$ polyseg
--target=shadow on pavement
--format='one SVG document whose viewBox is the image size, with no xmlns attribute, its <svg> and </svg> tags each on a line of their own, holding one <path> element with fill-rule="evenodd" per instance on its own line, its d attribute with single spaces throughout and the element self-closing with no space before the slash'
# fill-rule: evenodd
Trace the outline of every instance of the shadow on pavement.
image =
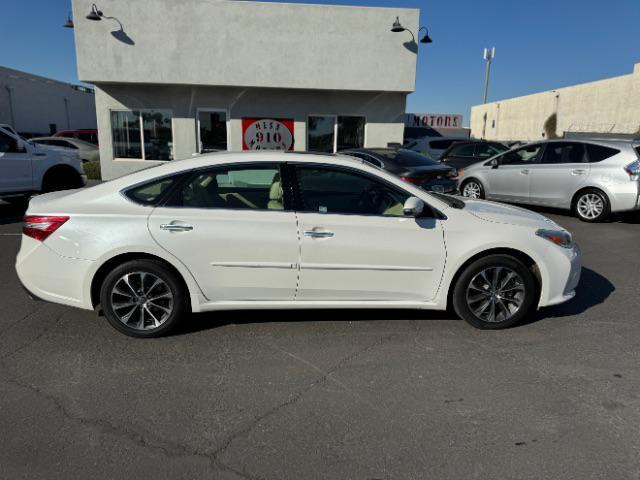
<svg viewBox="0 0 640 480">
<path fill-rule="evenodd" d="M 615 289 L 615 287 L 608 279 L 596 272 L 588 268 L 583 267 L 582 269 L 580 282 L 576 290 L 576 296 L 571 300 L 562 304 L 542 309 L 535 317 L 534 321 L 546 318 L 554 318 L 578 315 L 593 307 L 602 303 L 606 300 Z"/>
<path fill-rule="evenodd" d="M 459 320 L 456 315 L 443 311 L 437 311 L 409 309 L 288 309 L 286 310 L 244 310 L 209 312 L 192 315 L 190 319 L 182 324 L 173 335 L 187 334 L 234 324 L 238 325 L 266 323 L 297 322 L 349 322 L 389 320 Z"/>
<path fill-rule="evenodd" d="M 21 222 L 26 209 L 26 204 L 19 204 L 21 203 L 14 204 L 5 202 L 0 199 L 0 225 L 6 225 Z"/>
<path fill-rule="evenodd" d="M 630 212 L 620 212 L 611 214 L 611 216 L 602 223 L 615 223 L 636 224 L 640 224 L 640 211 L 632 211 Z M 570 211 L 566 210 L 549 207 L 527 205 L 521 204 L 517 206 L 545 215 L 550 214 L 572 218 L 578 220 Z"/>
</svg>

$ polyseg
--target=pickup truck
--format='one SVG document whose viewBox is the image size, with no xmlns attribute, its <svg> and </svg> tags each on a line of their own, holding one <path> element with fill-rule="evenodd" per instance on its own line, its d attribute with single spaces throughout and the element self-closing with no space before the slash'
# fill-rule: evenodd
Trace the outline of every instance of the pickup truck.
<svg viewBox="0 0 640 480">
<path fill-rule="evenodd" d="M 86 179 L 81 162 L 76 152 L 68 150 L 44 146 L 28 142 L 4 127 L 0 127 L 0 199 L 12 202 L 24 202 L 31 194 L 78 188 L 86 185 Z"/>
</svg>

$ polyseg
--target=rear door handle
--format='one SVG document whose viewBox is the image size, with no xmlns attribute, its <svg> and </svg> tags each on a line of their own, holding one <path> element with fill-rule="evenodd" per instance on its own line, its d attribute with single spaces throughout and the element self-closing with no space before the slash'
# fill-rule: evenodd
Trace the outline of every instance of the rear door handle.
<svg viewBox="0 0 640 480">
<path fill-rule="evenodd" d="M 527 169 L 523 169 L 522 171 L 521 169 L 521 174 L 526 175 L 530 173 L 531 172 Z"/>
<path fill-rule="evenodd" d="M 575 169 L 571 171 L 572 175 L 582 175 L 586 173 L 586 170 L 582 169 Z"/>
<path fill-rule="evenodd" d="M 314 238 L 329 238 L 335 236 L 334 232 L 328 231 L 307 230 L 303 232 L 304 236 Z"/>
<path fill-rule="evenodd" d="M 189 225 L 171 224 L 162 224 L 161 226 L 160 224 L 160 229 L 167 231 L 174 232 L 182 232 L 189 231 L 193 230 L 193 226 Z"/>
</svg>

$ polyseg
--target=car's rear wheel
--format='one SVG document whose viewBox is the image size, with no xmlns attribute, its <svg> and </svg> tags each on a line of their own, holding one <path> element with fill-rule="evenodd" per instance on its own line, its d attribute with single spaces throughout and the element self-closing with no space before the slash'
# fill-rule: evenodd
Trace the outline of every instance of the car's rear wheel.
<svg viewBox="0 0 640 480">
<path fill-rule="evenodd" d="M 462 196 L 469 198 L 478 199 L 485 199 L 485 194 L 484 189 L 481 183 L 475 179 L 471 179 L 466 181 L 462 184 L 461 189 Z"/>
<path fill-rule="evenodd" d="M 75 170 L 70 167 L 54 167 L 46 173 L 43 179 L 42 186 L 42 192 L 44 193 L 79 188 L 83 186 L 81 177 Z"/>
<path fill-rule="evenodd" d="M 459 316 L 476 328 L 485 329 L 496 329 L 510 327 L 524 319 L 534 309 L 537 296 L 538 288 L 533 274 L 522 262 L 515 258 L 507 255 L 492 255 L 479 259 L 468 266 L 459 277 L 453 291 L 453 303 L 454 309 Z"/>
<path fill-rule="evenodd" d="M 133 260 L 118 266 L 106 276 L 100 291 L 100 301 L 103 312 L 110 324 L 122 333 L 134 337 L 155 337 L 168 334 L 188 312 L 187 290 L 173 272 L 159 261 L 147 260 Z"/>
<path fill-rule="evenodd" d="M 606 219 L 610 213 L 610 203 L 608 198 L 602 191 L 595 189 L 588 189 L 579 193 L 575 198 L 573 204 L 573 209 L 574 213 L 580 220 L 591 223 L 600 222 Z"/>
</svg>

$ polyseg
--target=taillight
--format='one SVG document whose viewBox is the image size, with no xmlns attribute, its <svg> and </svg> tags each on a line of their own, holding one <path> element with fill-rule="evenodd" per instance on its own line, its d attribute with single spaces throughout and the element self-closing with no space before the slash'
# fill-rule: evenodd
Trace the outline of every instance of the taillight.
<svg viewBox="0 0 640 480">
<path fill-rule="evenodd" d="M 404 176 L 400 176 L 401 180 L 414 185 L 420 185 L 422 179 L 409 177 Z"/>
<path fill-rule="evenodd" d="M 632 181 L 638 181 L 640 178 L 640 161 L 637 160 L 629 164 L 624 167 L 625 172 L 627 173 Z"/>
<path fill-rule="evenodd" d="M 68 220 L 69 220 L 69 216 L 25 216 L 23 222 L 22 233 L 25 235 L 40 241 L 43 241 L 47 238 Z"/>
</svg>

